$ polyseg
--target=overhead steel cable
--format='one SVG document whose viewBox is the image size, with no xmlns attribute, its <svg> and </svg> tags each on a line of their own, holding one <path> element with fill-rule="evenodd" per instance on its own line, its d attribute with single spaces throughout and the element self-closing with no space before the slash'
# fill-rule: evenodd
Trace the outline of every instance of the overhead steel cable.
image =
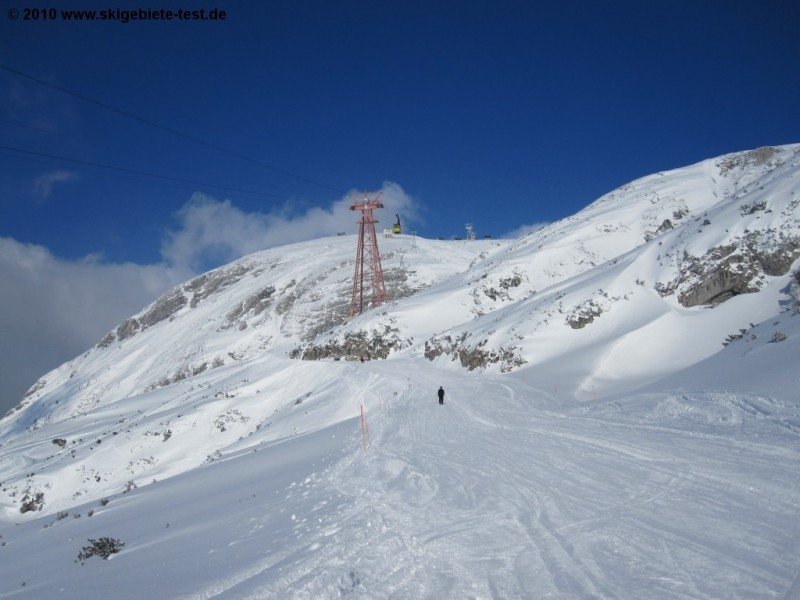
<svg viewBox="0 0 800 600">
<path fill-rule="evenodd" d="M 0 149 L 0 157 L 7 159 L 11 159 L 59 167 L 68 168 L 72 171 L 79 171 L 79 172 L 122 180 L 155 185 L 193 192 L 199 191 L 197 186 L 173 182 L 145 178 L 140 176 L 132 175 L 80 165 L 65 165 L 61 160 L 42 158 L 35 156 L 22 155 Z M 233 193 L 226 194 L 230 199 L 234 199 Z"/>
<path fill-rule="evenodd" d="M 2 145 L 0 145 L 0 150 L 4 150 L 28 155 L 80 164 L 107 169 L 175 182 L 216 188 L 235 192 L 259 196 L 286 199 L 285 195 L 274 194 L 265 192 L 260 192 L 195 180 L 181 178 L 165 175 L 134 169 L 105 164 L 92 161 L 72 158 Z"/>
<path fill-rule="evenodd" d="M 34 125 L 19 122 L 0 116 L 0 123 L 8 124 L 12 126 L 38 132 L 56 138 L 60 141 L 69 141 L 79 145 L 84 149 L 88 148 L 92 150 L 105 149 L 112 153 L 118 152 L 120 149 L 106 144 L 101 144 L 56 133 L 50 129 Z M 159 167 L 174 167 L 178 169 L 194 168 L 184 164 L 158 159 Z M 203 175 L 211 177 L 216 181 L 226 181 L 228 176 L 202 168 Z M 146 156 L 142 154 L 136 153 L 130 156 L 139 159 L 154 160 L 152 155 Z M 26 157 L 23 159 L 48 164 L 59 164 L 51 161 L 37 159 L 30 157 Z M 100 171 L 84 169 L 88 172 L 110 175 L 111 174 Z M 191 189 L 182 185 L 180 189 Z M 136 180 L 131 177 L 125 177 L 129 180 Z M 6 156 L 14 156 L 10 154 L 6 154 Z M 24 158 L 19 156 L 15 156 L 17 158 Z M 82 167 L 72 167 L 80 169 Z"/>
<path fill-rule="evenodd" d="M 345 194 L 345 191 L 306 177 L 252 158 L 237 152 L 206 141 L 186 133 L 160 124 L 122 109 L 117 108 L 104 102 L 91 98 L 58 85 L 46 81 L 4 65 L 0 63 L 0 69 L 41 84 L 100 107 L 150 126 L 215 150 L 273 171 L 328 190 L 340 194 Z"/>
</svg>

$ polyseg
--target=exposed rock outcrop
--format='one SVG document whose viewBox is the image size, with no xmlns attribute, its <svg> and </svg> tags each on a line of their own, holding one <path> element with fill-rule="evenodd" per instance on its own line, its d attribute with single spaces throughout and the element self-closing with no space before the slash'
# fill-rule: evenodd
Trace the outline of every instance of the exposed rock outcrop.
<svg viewBox="0 0 800 600">
<path fill-rule="evenodd" d="M 306 360 L 335 359 L 357 360 L 361 357 L 368 359 L 386 359 L 392 351 L 399 350 L 409 346 L 412 341 L 404 339 L 399 336 L 399 330 L 386 324 L 382 330 L 347 332 L 341 340 L 337 339 L 329 340 L 323 344 L 311 344 L 303 348 L 297 348 L 290 353 L 290 357 Z"/>
<path fill-rule="evenodd" d="M 424 347 L 424 355 L 427 359 L 432 361 L 438 357 L 444 355 L 450 356 L 453 361 L 458 360 L 463 367 L 470 371 L 486 367 L 492 364 L 500 364 L 500 372 L 509 372 L 527 362 L 519 356 L 517 347 L 501 347 L 494 349 L 487 349 L 488 340 L 483 340 L 474 345 L 467 344 L 467 340 L 470 336 L 465 332 L 455 339 L 448 335 L 438 336 L 426 341 Z"/>
<path fill-rule="evenodd" d="M 170 318 L 189 302 L 180 287 L 171 290 L 159 298 L 139 319 L 131 318 L 124 321 L 118 326 L 116 330 L 108 333 L 96 346 L 103 348 L 107 347 L 115 341 L 122 341 L 160 322 Z"/>
<path fill-rule="evenodd" d="M 702 305 L 717 305 L 737 295 L 756 292 L 763 287 L 765 276 L 778 276 L 786 274 L 795 260 L 800 256 L 800 238 L 787 236 L 781 232 L 769 231 L 753 232 L 737 239 L 733 243 L 713 248 L 698 258 L 687 253 L 680 258 L 679 275 L 675 280 L 655 286 L 662 297 L 677 292 L 679 302 L 686 307 Z"/>
<path fill-rule="evenodd" d="M 275 292 L 275 286 L 267 286 L 257 292 L 244 300 L 235 308 L 226 315 L 225 323 L 222 329 L 228 329 L 238 322 L 241 330 L 241 325 L 247 325 L 244 321 L 238 321 L 244 318 L 251 318 L 257 316 L 265 311 L 272 303 L 272 297 Z"/>
</svg>

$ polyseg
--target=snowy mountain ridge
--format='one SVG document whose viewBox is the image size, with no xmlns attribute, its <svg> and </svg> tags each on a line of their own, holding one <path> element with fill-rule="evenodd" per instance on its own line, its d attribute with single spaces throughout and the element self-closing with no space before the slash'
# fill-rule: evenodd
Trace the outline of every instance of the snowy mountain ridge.
<svg viewBox="0 0 800 600">
<path fill-rule="evenodd" d="M 544 387 L 553 384 L 545 367 L 579 351 L 591 354 L 593 363 L 580 365 L 570 379 L 580 376 L 583 382 L 572 388 L 578 397 L 587 398 L 592 384 L 606 392 L 631 389 L 698 361 L 718 351 L 725 336 L 752 321 L 758 322 L 777 312 L 777 303 L 747 294 L 761 290 L 774 293 L 784 283 L 792 264 L 800 255 L 798 171 L 800 147 L 792 146 L 727 155 L 685 168 L 640 179 L 602 197 L 583 211 L 509 244 L 444 284 L 404 300 L 390 315 L 372 313 L 327 336 L 340 346 L 345 336 L 364 329 L 399 328 L 398 337 L 416 341 L 404 352 L 442 360 L 443 355 L 469 370 L 494 365 L 507 372 L 525 365 Z M 660 329 L 669 329 L 674 340 L 659 347 L 667 360 L 642 361 L 634 357 Z M 615 351 L 613 368 L 623 362 L 628 372 L 617 378 L 596 367 L 596 356 Z M 425 310 L 438 315 L 440 331 L 417 325 L 422 319 L 402 318 Z M 717 311 L 700 310 L 700 306 L 719 305 Z M 740 295 L 732 305 L 723 302 Z M 570 386 L 567 380 L 556 384 Z"/>
<path fill-rule="evenodd" d="M 165 596 L 314 598 L 353 593 L 362 597 L 508 597 L 573 596 L 660 597 L 715 597 L 700 580 L 714 564 L 726 589 L 742 589 L 742 597 L 798 589 L 790 556 L 800 545 L 795 526 L 773 536 L 783 518 L 795 517 L 800 409 L 796 402 L 800 291 L 800 144 L 736 153 L 636 180 L 598 199 L 580 212 L 517 240 L 445 241 L 398 236 L 380 239 L 390 303 L 347 320 L 355 236 L 326 238 L 259 252 L 183 283 L 108 333 L 94 348 L 41 378 L 0 424 L 0 515 L 2 540 L 15 539 L 13 564 L 37 571 L 46 596 L 67 581 L 74 596 L 105 589 L 111 580 L 81 581 L 69 563 L 46 575 L 29 558 L 41 531 L 64 542 L 115 527 L 134 541 L 113 564 L 130 555 L 130 567 L 178 575 L 148 593 Z M 646 545 L 657 507 L 668 515 L 685 514 L 701 497 L 736 496 L 723 519 L 707 506 L 672 531 L 685 539 L 710 526 L 715 541 L 699 541 L 687 551 L 660 533 L 671 560 Z M 770 512 L 741 514 L 764 497 L 737 484 L 739 466 L 724 459 L 732 447 L 757 466 L 744 474 L 772 495 Z M 425 401 L 440 384 L 448 390 L 449 422 L 438 422 L 435 408 Z M 636 569 L 637 554 L 620 545 L 630 539 L 652 560 L 661 584 Z M 192 547 L 192 564 L 178 567 L 169 557 L 177 540 Z M 689 569 L 690 587 L 667 583 L 677 565 Z M 726 525 L 733 517 L 752 529 L 740 539 Z M 362 406 L 371 420 L 370 441 L 357 425 Z M 754 564 L 743 558 L 754 542 L 764 548 Z M 215 561 L 210 556 L 229 544 L 242 546 Z M 63 564 L 65 551 L 53 550 L 51 564 Z M 503 456 L 525 456 L 520 465 L 504 463 Z M 698 453 L 706 457 L 692 468 L 686 460 Z M 66 520 L 70 510 L 93 518 Z M 234 502 L 239 516 L 222 514 Z M 129 524 L 148 523 L 141 534 Z"/>
</svg>

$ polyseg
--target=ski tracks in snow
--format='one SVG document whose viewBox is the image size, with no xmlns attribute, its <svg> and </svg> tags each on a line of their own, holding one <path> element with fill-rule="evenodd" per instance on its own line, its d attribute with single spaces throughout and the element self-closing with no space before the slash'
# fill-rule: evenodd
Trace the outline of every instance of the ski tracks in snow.
<svg viewBox="0 0 800 600">
<path fill-rule="evenodd" d="M 281 556 L 235 588 L 237 598 L 343 598 L 656 598 L 781 597 L 797 587 L 795 555 L 800 546 L 797 523 L 800 519 L 796 489 L 798 450 L 684 432 L 633 426 L 627 422 L 548 410 L 553 400 L 525 385 L 487 376 L 467 383 L 443 378 L 396 386 L 398 393 L 378 403 L 373 380 L 358 392 L 366 405 L 372 445 L 364 452 L 357 434 L 352 437 L 347 457 L 324 474 L 307 494 L 337 498 L 336 507 L 317 523 L 311 522 Z M 443 380 L 447 394 L 444 406 L 439 406 L 434 392 Z"/>
<path fill-rule="evenodd" d="M 506 598 L 537 597 L 551 593 L 583 597 L 603 596 L 602 585 L 570 545 L 557 532 L 542 509 L 543 496 L 528 475 L 529 461 L 537 446 L 523 438 L 517 456 L 508 456 L 508 431 L 513 428 L 488 412 L 477 409 L 467 392 L 454 385 L 444 407 L 439 406 L 430 390 L 407 389 L 389 402 L 381 416 L 373 407 L 370 416 L 374 445 L 365 453 L 357 453 L 331 474 L 331 481 L 349 501 L 337 517 L 336 544 L 296 567 L 269 589 L 297 598 L 329 597 L 339 594 L 373 598 Z M 497 402 L 505 402 L 511 410 L 528 410 L 507 385 L 489 387 Z"/>
</svg>

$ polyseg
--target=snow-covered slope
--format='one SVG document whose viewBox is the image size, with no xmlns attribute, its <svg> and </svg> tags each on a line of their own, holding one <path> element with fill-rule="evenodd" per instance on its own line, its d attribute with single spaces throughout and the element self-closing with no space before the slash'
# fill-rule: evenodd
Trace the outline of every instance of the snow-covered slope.
<svg viewBox="0 0 800 600">
<path fill-rule="evenodd" d="M 793 262 L 800 256 L 800 145 L 729 155 L 640 179 L 605 196 L 577 214 L 516 241 L 473 265 L 469 270 L 402 302 L 389 314 L 371 314 L 328 335 L 334 344 L 365 328 L 396 327 L 400 338 L 415 341 L 405 353 L 453 363 L 454 368 L 495 368 L 506 372 L 520 368 L 541 386 L 586 399 L 635 388 L 717 353 L 728 334 L 778 313 L 778 291 L 788 283 Z"/>
<path fill-rule="evenodd" d="M 726 387 L 700 392 L 655 392 L 576 405 L 525 384 L 519 377 L 489 373 L 468 377 L 402 360 L 325 364 L 333 383 L 317 396 L 279 410 L 268 427 L 274 438 L 246 439 L 201 467 L 158 482 L 83 503 L 80 499 L 62 514 L 51 513 L 0 527 L 0 593 L 3 597 L 236 598 L 630 598 L 793 598 L 800 589 L 797 576 L 800 545 L 800 413 L 795 395 L 771 397 L 743 394 Z M 797 316 L 787 317 L 786 340 L 761 346 L 772 363 L 797 364 L 788 353 L 800 343 Z M 79 551 L 105 536 L 126 544 L 107 563 L 96 557 L 76 562 Z M 193 447 L 192 431 L 153 440 L 154 444 Z M 371 444 L 363 450 L 357 414 L 364 405 Z M 350 418 L 324 427 L 332 405 Z M 438 406 L 433 392 L 439 384 L 448 390 L 444 407 Z M 78 435 L 89 423 L 77 420 L 64 435 Z M 782 381 L 797 386 L 797 369 Z M 758 372 L 751 372 L 751 383 L 758 386 Z M 310 428 L 293 433 L 295 424 Z"/>
<path fill-rule="evenodd" d="M 434 359 L 444 355 L 470 369 L 498 364 L 501 371 L 537 367 L 584 354 L 590 362 L 576 361 L 574 394 L 609 393 L 660 377 L 714 354 L 728 334 L 777 313 L 776 292 L 787 282 L 793 261 L 800 255 L 800 145 L 734 154 L 640 179 L 600 198 L 581 212 L 516 241 L 432 241 L 404 236 L 382 239 L 390 304 L 345 324 L 353 267 L 353 237 L 349 236 L 307 242 L 251 255 L 179 286 L 115 329 L 90 351 L 42 378 L 27 395 L 15 420 L 26 427 L 59 419 L 192 377 L 213 368 L 268 353 L 310 359 L 422 355 Z"/>
<path fill-rule="evenodd" d="M 640 179 L 604 196 L 577 214 L 515 241 L 435 241 L 403 236 L 380 239 L 391 303 L 347 321 L 354 236 L 316 240 L 254 254 L 177 287 L 111 331 L 97 346 L 43 377 L 0 423 L 0 521 L 0 597 L 14 592 L 37 597 L 98 595 L 113 590 L 123 597 L 331 597 L 473 598 L 496 597 L 787 597 L 800 592 L 796 559 L 800 545 L 798 357 L 800 288 L 800 145 L 733 154 Z M 72 563 L 86 539 L 118 536 L 127 546 L 108 563 Z M 439 384 L 448 392 L 445 408 L 432 403 Z M 358 425 L 363 406 L 371 439 Z"/>
</svg>

